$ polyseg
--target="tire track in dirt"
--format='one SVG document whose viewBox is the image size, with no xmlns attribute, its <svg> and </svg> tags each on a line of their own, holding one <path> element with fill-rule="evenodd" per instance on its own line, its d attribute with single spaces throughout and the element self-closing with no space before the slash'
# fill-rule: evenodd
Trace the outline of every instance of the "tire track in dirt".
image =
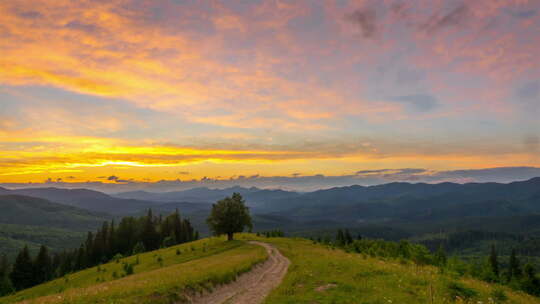
<svg viewBox="0 0 540 304">
<path fill-rule="evenodd" d="M 265 248 L 269 256 L 268 260 L 260 265 L 256 266 L 250 271 L 241 275 L 233 282 L 217 287 L 210 293 L 195 297 L 191 299 L 191 303 L 196 304 L 216 304 L 220 303 L 235 304 L 256 304 L 261 303 L 271 290 L 280 284 L 287 272 L 290 261 L 284 256 L 273 246 L 267 243 L 255 241 L 249 243 L 258 245 Z"/>
</svg>

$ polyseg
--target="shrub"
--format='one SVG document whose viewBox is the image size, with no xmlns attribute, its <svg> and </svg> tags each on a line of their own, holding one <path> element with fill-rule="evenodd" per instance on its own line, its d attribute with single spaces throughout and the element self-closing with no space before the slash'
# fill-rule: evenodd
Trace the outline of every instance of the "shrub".
<svg viewBox="0 0 540 304">
<path fill-rule="evenodd" d="M 117 263 L 121 262 L 120 261 L 123 257 L 123 255 L 119 253 L 117 254 L 113 257 L 113 260 Z"/>
<path fill-rule="evenodd" d="M 505 293 L 501 288 L 497 288 L 492 291 L 490 296 L 494 299 L 496 303 L 503 303 L 507 301 L 508 299 L 508 298 Z"/>
<path fill-rule="evenodd" d="M 477 291 L 473 289 L 456 282 L 449 282 L 446 287 L 447 292 L 449 297 L 454 300 L 460 299 L 467 300 L 475 297 L 479 294 L 478 293 Z"/>
</svg>

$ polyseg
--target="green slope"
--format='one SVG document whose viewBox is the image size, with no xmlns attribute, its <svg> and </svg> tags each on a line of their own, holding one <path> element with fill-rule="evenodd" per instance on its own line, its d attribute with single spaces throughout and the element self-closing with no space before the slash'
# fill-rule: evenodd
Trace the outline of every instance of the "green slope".
<svg viewBox="0 0 540 304">
<path fill-rule="evenodd" d="M 123 273 L 123 262 L 134 263 L 137 257 L 130 257 L 114 262 L 96 267 L 26 290 L 5 298 L 0 298 L 0 303 L 11 303 L 30 298 L 26 303 L 177 303 L 187 293 L 233 279 L 237 273 L 245 271 L 267 257 L 263 248 L 244 242 L 248 240 L 258 240 L 275 245 L 291 262 L 288 273 L 280 286 L 271 292 L 265 300 L 265 304 L 308 303 L 354 303 L 369 304 L 398 303 L 403 304 L 432 303 L 436 304 L 451 303 L 494 303 L 527 304 L 540 303 L 540 299 L 496 285 L 440 273 L 435 267 L 414 265 L 409 262 L 374 258 L 327 247 L 304 239 L 282 238 L 263 238 L 250 234 L 240 234 L 237 241 L 227 242 L 220 238 L 211 238 L 139 255 L 139 264 L 135 266 L 135 274 L 117 278 Z M 467 290 L 472 295 L 462 301 L 454 299 L 456 294 L 467 294 Z M 178 248 L 182 254 L 175 253 Z M 506 299 L 502 302 L 502 293 Z"/>
<path fill-rule="evenodd" d="M 287 257 L 291 260 L 291 265 L 283 283 L 267 297 L 265 304 L 310 303 L 321 303 L 404 304 L 431 303 L 436 304 L 451 303 L 461 303 L 451 299 L 451 293 L 456 291 L 448 287 L 453 283 L 473 290 L 478 294 L 463 303 L 503 303 L 490 300 L 495 290 L 502 290 L 508 299 L 504 303 L 517 304 L 525 304 L 540 303 L 540 299 L 504 287 L 466 278 L 456 278 L 449 275 L 440 274 L 436 268 L 428 266 L 423 267 L 404 262 L 400 263 L 396 261 L 373 258 L 354 253 L 348 253 L 303 239 L 281 238 L 258 238 L 251 235 L 243 235 L 242 239 L 256 239 L 273 244 Z M 430 294 L 434 296 L 431 302 Z"/>
<path fill-rule="evenodd" d="M 261 262 L 267 258 L 266 252 L 262 247 L 239 241 L 228 242 L 221 238 L 210 238 L 125 258 L 68 275 L 0 299 L 0 303 L 15 303 L 21 301 L 28 300 L 24 303 L 171 303 L 171 301 L 181 300 L 186 293 L 191 292 L 233 280 L 237 274 L 247 271 L 255 264 Z M 125 276 L 124 263 L 134 264 L 134 274 Z"/>
</svg>

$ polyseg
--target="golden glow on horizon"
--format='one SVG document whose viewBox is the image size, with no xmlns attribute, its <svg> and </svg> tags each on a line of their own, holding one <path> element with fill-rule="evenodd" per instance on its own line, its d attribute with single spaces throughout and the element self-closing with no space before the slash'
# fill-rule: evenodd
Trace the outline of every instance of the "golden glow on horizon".
<svg viewBox="0 0 540 304">
<path fill-rule="evenodd" d="M 110 182 L 103 178 L 115 174 L 119 175 L 124 179 L 131 179 L 137 181 L 150 181 L 182 179 L 187 180 L 209 177 L 220 179 L 227 179 L 239 174 L 254 175 L 264 172 L 264 176 L 288 176 L 295 172 L 301 172 L 305 175 L 324 173 L 328 175 L 345 175 L 355 173 L 349 168 L 376 169 L 401 166 L 414 167 L 428 166 L 440 170 L 463 168 L 483 168 L 495 165 L 503 166 L 509 162 L 519 165 L 531 164 L 530 156 L 526 154 L 511 154 L 499 156 L 487 157 L 480 155 L 418 155 L 410 154 L 386 156 L 370 153 L 352 152 L 337 156 L 331 153 L 304 151 L 244 150 L 239 149 L 231 150 L 207 149 L 158 145 L 127 145 L 124 141 L 86 137 L 57 136 L 40 138 L 37 146 L 27 151 L 19 151 L 15 148 L 8 150 L 0 150 L 0 181 L 5 182 L 41 182 L 49 178 L 56 179 L 60 178 L 67 182 L 100 180 Z M 57 152 L 60 145 L 62 152 Z"/>
<path fill-rule="evenodd" d="M 414 14 L 397 13 L 398 3 L 391 0 L 370 9 L 377 10 L 372 36 L 363 35 L 362 26 L 345 17 L 370 4 L 366 1 L 327 2 L 320 7 L 311 2 L 249 1 L 240 6 L 234 1 L 204 5 L 196 1 L 145 1 L 134 3 L 122 1 L 12 0 L 0 2 L 0 182 L 41 182 L 49 178 L 70 181 L 108 181 L 109 176 L 142 181 L 213 178 L 228 178 L 241 175 L 288 176 L 297 173 L 305 174 L 346 175 L 361 170 L 388 168 L 423 168 L 442 170 L 511 166 L 540 166 L 538 103 L 540 84 L 528 80 L 540 79 L 540 61 L 536 59 L 540 43 L 527 37 L 539 29 L 540 14 L 519 18 L 518 10 L 540 11 L 540 2 L 479 0 L 466 3 L 466 26 L 440 21 L 452 8 L 443 7 L 436 1 L 410 1 L 407 6 Z"/>
</svg>

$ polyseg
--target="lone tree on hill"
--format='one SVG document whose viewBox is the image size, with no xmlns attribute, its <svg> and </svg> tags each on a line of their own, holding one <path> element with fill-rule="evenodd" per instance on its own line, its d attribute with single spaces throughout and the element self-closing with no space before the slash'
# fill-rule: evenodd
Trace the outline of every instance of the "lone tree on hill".
<svg viewBox="0 0 540 304">
<path fill-rule="evenodd" d="M 245 206 L 245 202 L 239 193 L 233 193 L 232 197 L 227 197 L 212 205 L 212 210 L 210 215 L 207 220 L 207 222 L 210 228 L 215 235 L 227 234 L 228 240 L 233 240 L 233 234 L 236 232 L 242 232 L 245 227 L 252 228 L 252 222 L 248 207 Z"/>
</svg>

